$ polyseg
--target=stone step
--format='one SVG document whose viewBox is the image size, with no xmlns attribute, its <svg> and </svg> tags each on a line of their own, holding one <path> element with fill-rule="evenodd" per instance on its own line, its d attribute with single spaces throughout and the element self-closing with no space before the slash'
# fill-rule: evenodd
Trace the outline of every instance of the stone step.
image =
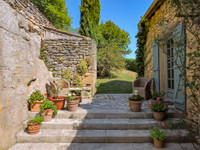
<svg viewBox="0 0 200 150">
<path fill-rule="evenodd" d="M 149 118 L 153 118 L 152 113 L 150 110 L 151 109 L 142 109 L 141 112 L 132 112 L 128 109 L 88 109 L 88 110 L 81 108 L 77 108 L 79 109 L 75 112 L 70 112 L 66 110 L 62 110 L 58 111 L 58 113 L 55 118 L 63 118 L 68 119 L 66 118 L 73 119 L 98 119 L 107 118 L 105 119 L 126 118 L 142 119 Z M 176 110 L 170 109 L 167 113 L 166 117 L 171 118 L 181 118 L 185 117 L 185 114 L 183 112 Z M 37 113 L 38 112 L 28 112 L 28 114 L 29 118 L 33 118 Z"/>
<path fill-rule="evenodd" d="M 52 119 L 51 122 L 43 122 L 41 128 L 42 129 L 59 129 L 78 130 L 82 129 L 87 130 L 125 130 L 130 129 L 134 130 L 139 129 L 139 130 L 152 128 L 156 126 L 160 127 L 162 126 L 160 121 L 156 121 L 153 119 Z M 165 121 L 163 121 L 167 126 L 168 122 L 178 125 L 178 124 L 182 125 L 182 121 L 180 119 L 176 118 L 170 118 Z M 23 122 L 23 128 L 25 129 L 27 126 L 27 121 Z"/>
<path fill-rule="evenodd" d="M 110 143 L 112 144 L 104 143 L 17 143 L 12 147 L 8 150 L 149 150 L 156 150 L 153 145 L 152 143 Z M 164 148 L 161 149 L 164 150 L 196 150 L 200 149 L 200 146 L 194 143 L 165 143 Z"/>
<path fill-rule="evenodd" d="M 152 138 L 150 137 L 149 132 L 148 130 L 62 130 L 56 129 L 58 130 L 48 129 L 42 129 L 38 134 L 34 135 L 30 135 L 23 131 L 19 132 L 16 137 L 17 144 L 18 143 L 147 143 L 152 142 Z M 190 142 L 194 140 L 189 136 L 188 135 L 188 131 L 184 130 L 166 130 L 166 133 L 167 137 L 166 142 Z"/>
</svg>

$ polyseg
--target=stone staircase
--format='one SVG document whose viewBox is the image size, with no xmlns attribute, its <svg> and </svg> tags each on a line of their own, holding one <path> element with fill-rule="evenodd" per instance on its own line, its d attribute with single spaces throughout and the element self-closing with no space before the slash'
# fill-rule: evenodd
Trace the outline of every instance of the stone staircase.
<svg viewBox="0 0 200 150">
<path fill-rule="evenodd" d="M 153 148 L 152 140 L 150 137 L 148 129 L 152 128 L 155 126 L 161 126 L 161 122 L 156 121 L 152 118 L 152 114 L 150 110 L 144 107 L 143 107 L 141 112 L 135 113 L 128 110 L 130 109 L 102 109 L 91 107 L 87 110 L 88 104 L 83 105 L 83 106 L 73 113 L 66 110 L 59 111 L 56 117 L 50 122 L 43 122 L 42 124 L 40 133 L 34 135 L 30 135 L 26 133 L 26 120 L 23 124 L 23 130 L 19 132 L 16 136 L 17 144 L 13 146 L 10 150 L 34 150 L 38 149 L 45 150 L 45 149 L 52 150 L 64 150 L 68 149 L 72 150 L 99 149 L 115 149 L 119 150 L 136 149 Z M 178 130 L 172 130 L 166 129 L 167 139 L 166 138 L 167 147 L 173 146 L 181 149 L 186 146 L 190 145 L 190 150 L 197 149 L 192 143 L 184 144 L 184 142 L 193 142 L 192 138 L 188 136 L 188 132 L 184 129 Z M 169 121 L 175 124 L 181 123 L 179 118 L 185 117 L 183 113 L 176 110 L 170 110 L 167 114 L 167 119 L 163 122 Z M 29 112 L 29 117 L 32 118 L 37 113 Z M 181 144 L 177 144 L 175 143 L 183 143 Z"/>
</svg>

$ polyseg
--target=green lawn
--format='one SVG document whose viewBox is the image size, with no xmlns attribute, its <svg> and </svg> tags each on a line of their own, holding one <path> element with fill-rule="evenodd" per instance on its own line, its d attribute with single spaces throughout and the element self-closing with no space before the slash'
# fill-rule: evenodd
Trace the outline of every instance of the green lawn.
<svg viewBox="0 0 200 150">
<path fill-rule="evenodd" d="M 97 79 L 97 92 L 98 94 L 103 93 L 132 93 L 132 83 L 136 78 L 137 74 L 134 72 L 126 70 L 124 70 L 118 73 L 115 73 L 116 78 L 111 78 Z"/>
</svg>

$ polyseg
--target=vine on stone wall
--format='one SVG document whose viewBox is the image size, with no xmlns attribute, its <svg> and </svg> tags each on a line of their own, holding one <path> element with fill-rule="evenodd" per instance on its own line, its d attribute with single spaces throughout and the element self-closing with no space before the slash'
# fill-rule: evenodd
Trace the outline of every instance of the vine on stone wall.
<svg viewBox="0 0 200 150">
<path fill-rule="evenodd" d="M 45 64 L 48 69 L 48 53 L 46 52 L 47 48 L 47 46 L 45 46 L 44 41 L 41 41 L 40 55 L 39 58 L 44 61 Z"/>
</svg>

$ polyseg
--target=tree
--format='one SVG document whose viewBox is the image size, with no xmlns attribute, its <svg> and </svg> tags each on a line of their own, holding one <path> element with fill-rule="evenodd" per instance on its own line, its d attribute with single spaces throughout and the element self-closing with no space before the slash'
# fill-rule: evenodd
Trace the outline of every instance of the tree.
<svg viewBox="0 0 200 150">
<path fill-rule="evenodd" d="M 68 13 L 68 9 L 67 9 L 65 0 L 30 0 L 39 10 L 56 28 L 67 31 L 67 30 L 71 25 L 72 21 L 71 18 Z"/>
<path fill-rule="evenodd" d="M 122 29 L 120 29 L 120 27 L 116 25 L 111 21 L 108 21 L 104 23 L 101 23 L 99 28 L 100 32 L 97 41 L 98 39 L 98 48 L 104 48 L 109 45 L 115 45 L 119 47 L 122 54 L 127 54 L 131 52 L 132 51 L 128 49 L 128 45 L 130 44 L 130 40 L 129 33 Z"/>
<path fill-rule="evenodd" d="M 125 61 L 125 68 L 128 70 L 135 72 L 137 71 L 136 64 L 136 63 L 135 59 L 126 58 Z"/>
<path fill-rule="evenodd" d="M 98 31 L 99 22 L 100 16 L 100 11 L 101 7 L 100 4 L 100 0 L 81 0 L 80 13 L 81 11 L 80 28 L 79 33 L 82 35 L 89 37 L 93 39 L 96 39 L 96 35 Z"/>
<path fill-rule="evenodd" d="M 104 48 L 102 48 L 98 50 L 97 59 L 97 64 L 98 76 L 105 77 L 111 76 L 112 71 L 114 71 L 118 70 L 123 69 L 125 65 L 123 55 L 122 57 L 120 50 L 119 52 L 119 47 L 115 45 L 109 45 Z"/>
</svg>

